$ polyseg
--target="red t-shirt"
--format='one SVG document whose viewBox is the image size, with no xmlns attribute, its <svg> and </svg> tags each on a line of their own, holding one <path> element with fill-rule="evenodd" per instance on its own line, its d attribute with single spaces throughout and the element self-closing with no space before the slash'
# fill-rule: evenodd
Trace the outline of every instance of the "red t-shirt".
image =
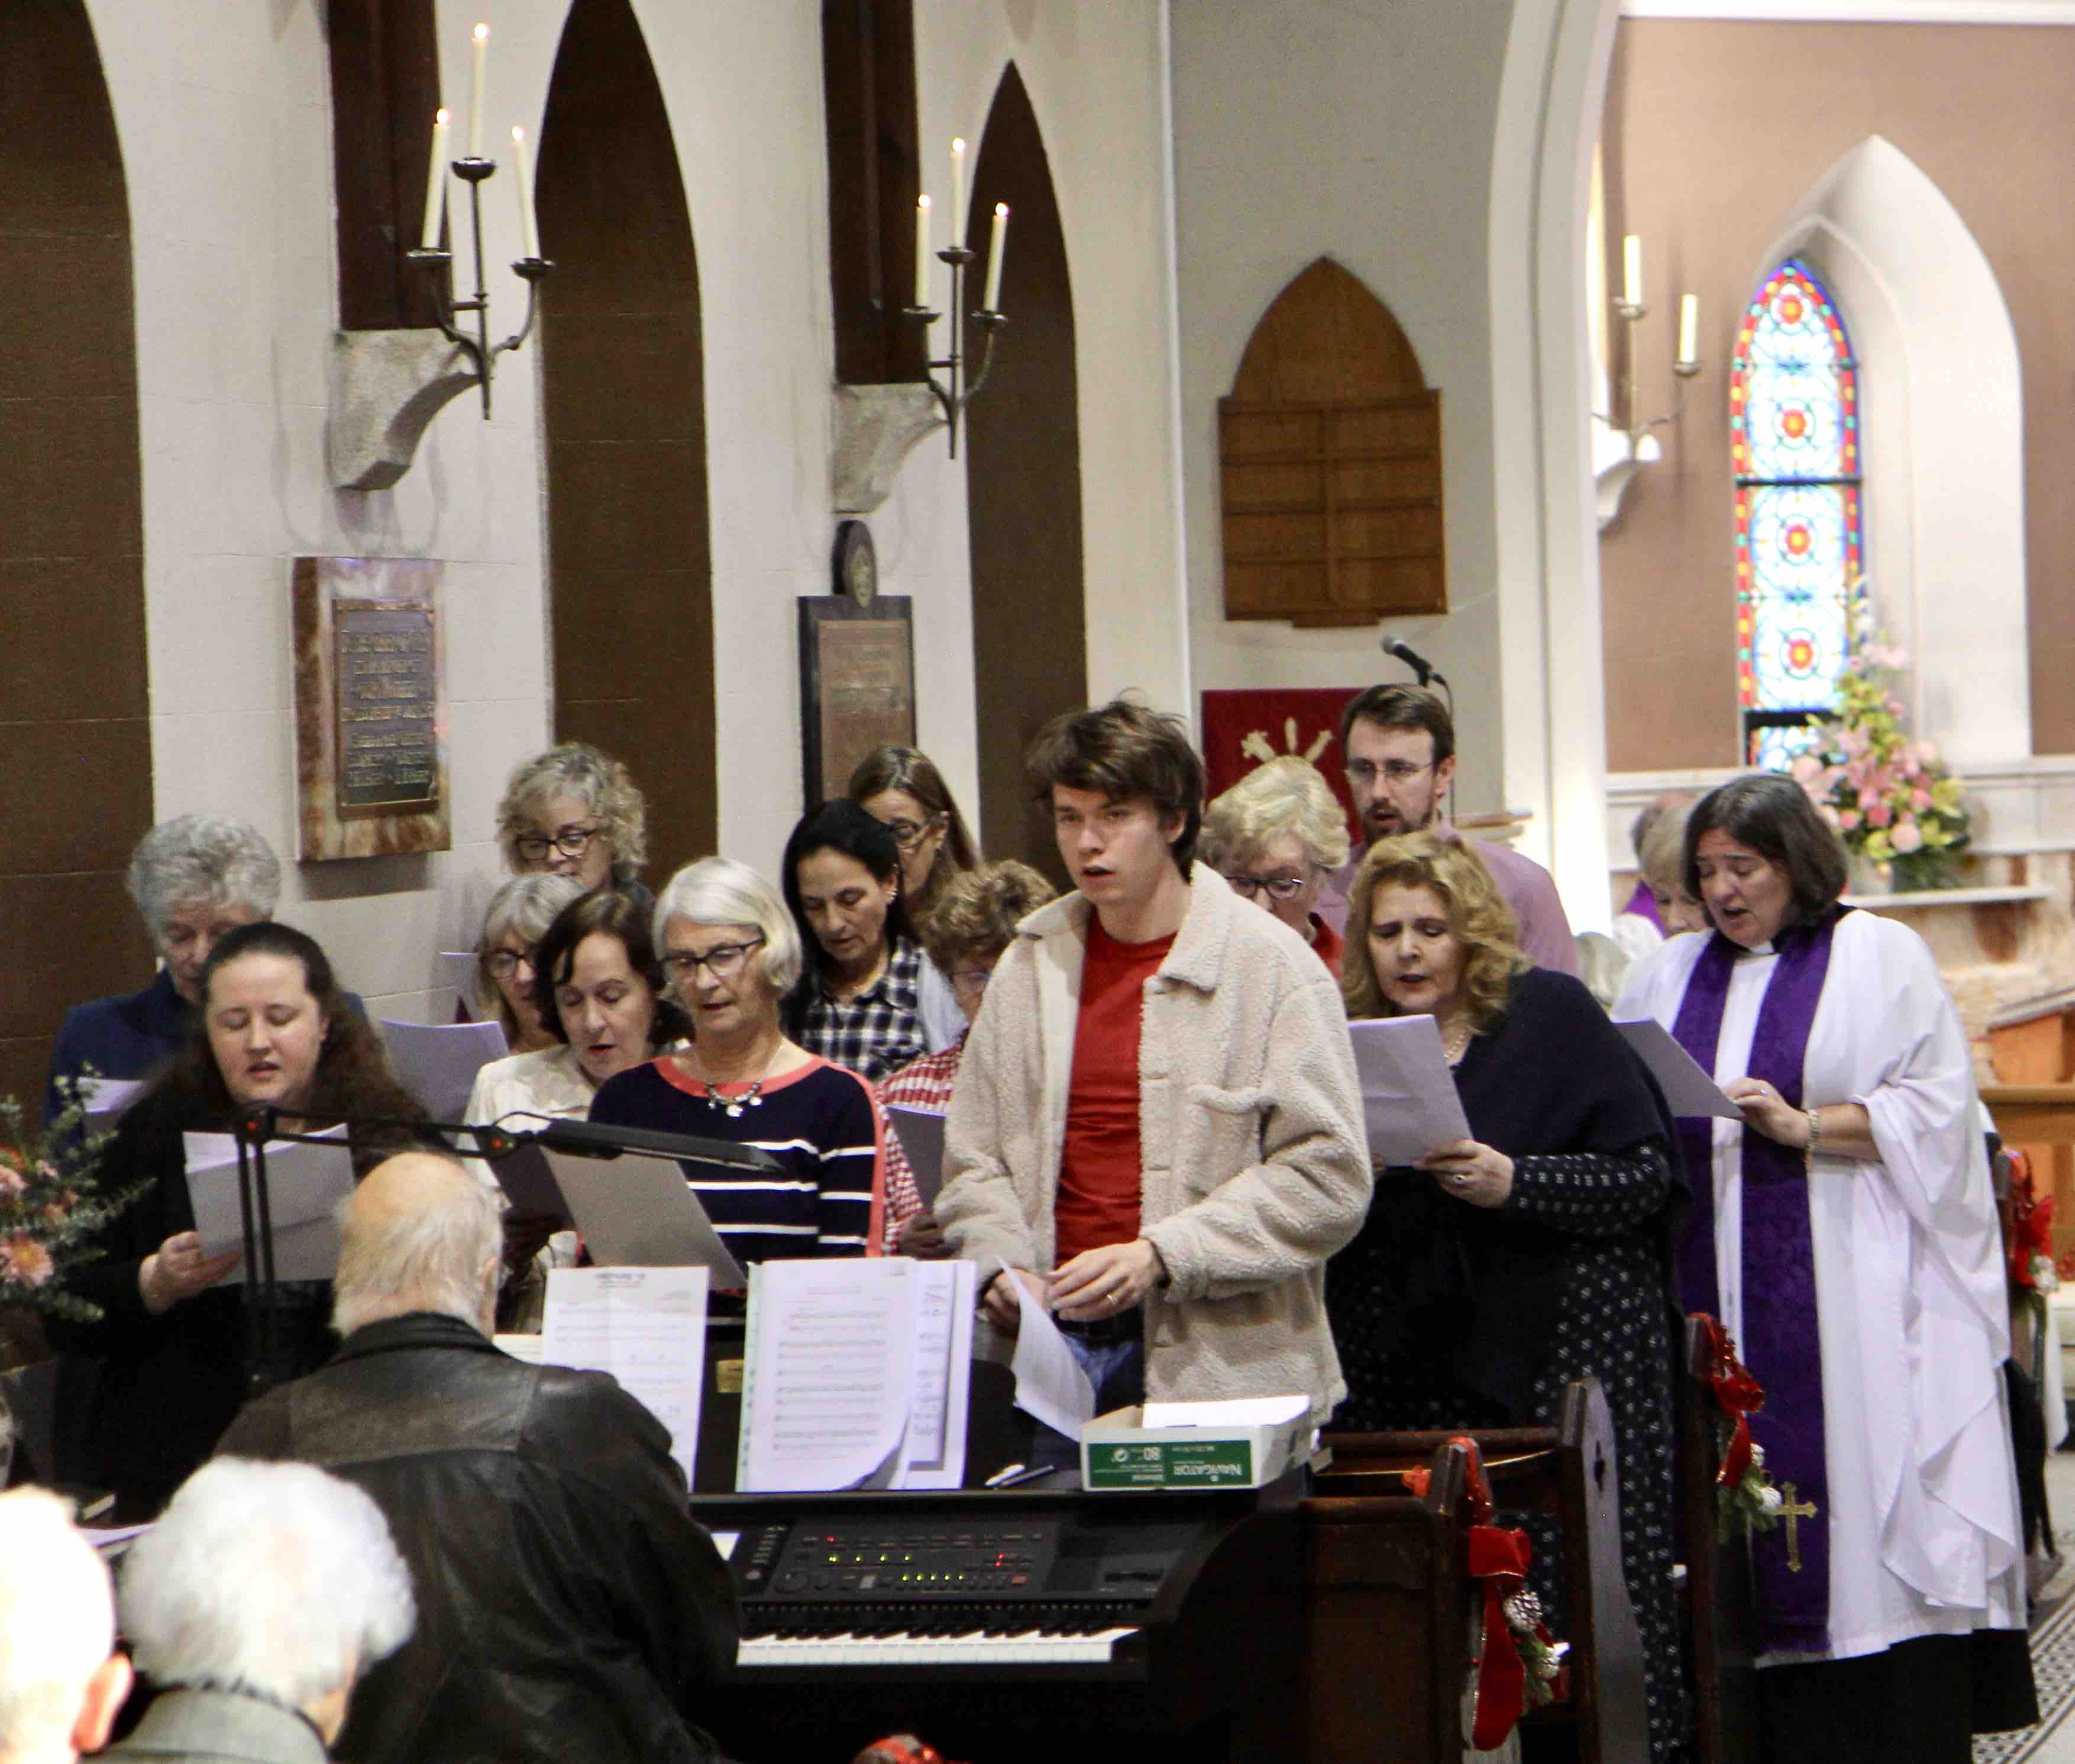
<svg viewBox="0 0 2075 1764">
<path fill-rule="evenodd" d="M 1144 988 L 1173 946 L 1174 934 L 1144 943 L 1120 943 L 1103 931 L 1099 916 L 1090 915 L 1055 1211 L 1057 1265 L 1087 1249 L 1132 1241 L 1140 1235 L 1142 1182 L 1139 1062 Z"/>
</svg>

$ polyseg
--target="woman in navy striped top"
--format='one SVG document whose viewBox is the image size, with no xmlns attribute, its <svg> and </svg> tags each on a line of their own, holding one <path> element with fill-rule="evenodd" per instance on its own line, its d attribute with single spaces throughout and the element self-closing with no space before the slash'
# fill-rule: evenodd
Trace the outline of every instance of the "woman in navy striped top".
<svg viewBox="0 0 2075 1764">
<path fill-rule="evenodd" d="M 745 1144 L 768 1153 L 783 1168 L 783 1175 L 739 1175 L 713 1166 L 685 1166 L 686 1178 L 739 1261 L 863 1254 L 881 1240 L 884 1127 L 871 1087 L 858 1074 L 810 1054 L 782 1033 L 780 1003 L 800 973 L 803 954 L 792 915 L 776 889 L 755 872 L 731 860 L 710 857 L 678 872 L 656 905 L 656 939 L 673 994 L 694 1022 L 694 1040 L 681 1050 L 613 1077 L 598 1089 L 590 1113 L 593 1121 Z"/>
</svg>

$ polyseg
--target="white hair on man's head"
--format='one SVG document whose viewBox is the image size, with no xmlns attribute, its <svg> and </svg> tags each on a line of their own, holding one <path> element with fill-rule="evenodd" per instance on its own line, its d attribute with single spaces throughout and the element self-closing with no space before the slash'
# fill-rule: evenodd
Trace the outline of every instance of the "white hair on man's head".
<svg viewBox="0 0 2075 1764">
<path fill-rule="evenodd" d="M 652 920 L 654 943 L 660 955 L 667 953 L 666 925 L 673 917 L 707 925 L 752 925 L 764 941 L 760 954 L 765 982 L 781 996 L 789 992 L 799 978 L 804 958 L 797 925 L 779 890 L 754 868 L 735 860 L 716 856 L 702 859 L 676 872 L 656 901 Z"/>
<path fill-rule="evenodd" d="M 90 1679 L 108 1658 L 114 1642 L 114 1605 L 106 1569 L 72 1524 L 68 1504 L 41 1490 L 23 1489 L 0 1497 L 0 1760 L 30 1757 L 63 1743 L 79 1716 Z"/>
<path fill-rule="evenodd" d="M 155 1527 L 133 1543 L 123 1563 L 119 1609 L 139 1667 L 160 1684 L 246 1690 L 299 1708 L 344 1687 L 408 1639 L 416 1621 L 409 1574 L 379 1508 L 363 1490 L 312 1466 L 224 1458 L 206 1464 L 183 1484 Z"/>
<path fill-rule="evenodd" d="M 176 910 L 198 906 L 241 908 L 262 920 L 273 917 L 281 885 L 281 864 L 265 839 L 249 824 L 193 813 L 154 826 L 135 848 L 128 869 L 126 884 L 155 942 L 162 940 L 168 919 Z"/>
<path fill-rule="evenodd" d="M 407 1153 L 380 1166 L 340 1207 L 341 1251 L 334 1284 L 333 1327 L 342 1336 L 385 1318 L 422 1311 L 449 1315 L 481 1327 L 485 1297 L 485 1268 L 502 1258 L 503 1228 L 498 1190 L 470 1177 L 450 1160 L 425 1153 Z M 452 1172 L 454 1180 L 411 1185 L 423 1194 L 405 1192 L 410 1204 L 379 1204 L 391 1186 L 383 1173 L 406 1164 L 420 1171 L 435 1166 Z"/>
</svg>

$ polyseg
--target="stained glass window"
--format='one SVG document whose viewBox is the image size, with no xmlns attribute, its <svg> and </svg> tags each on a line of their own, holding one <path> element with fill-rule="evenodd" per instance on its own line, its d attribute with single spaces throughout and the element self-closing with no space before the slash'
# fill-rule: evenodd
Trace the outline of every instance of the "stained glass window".
<svg viewBox="0 0 2075 1764">
<path fill-rule="evenodd" d="M 1750 303 L 1737 337 L 1730 383 L 1740 702 L 1746 764 L 1779 769 L 1807 743 L 1809 718 L 1835 709 L 1837 679 L 1848 652 L 1848 598 L 1862 569 L 1862 437 L 1858 421 L 1857 368 L 1846 330 L 1833 302 L 1807 264 L 1791 258 L 1779 265 Z"/>
</svg>

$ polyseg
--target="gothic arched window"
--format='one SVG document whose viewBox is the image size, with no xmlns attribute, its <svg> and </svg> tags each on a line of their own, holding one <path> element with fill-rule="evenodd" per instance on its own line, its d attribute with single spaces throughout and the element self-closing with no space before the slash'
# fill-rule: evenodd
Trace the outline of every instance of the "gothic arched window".
<svg viewBox="0 0 2075 1764">
<path fill-rule="evenodd" d="M 1832 710 L 1849 643 L 1849 596 L 1862 573 L 1862 437 L 1855 366 L 1849 337 L 1834 304 L 1806 263 L 1790 257 L 1773 271 L 1751 302 L 1738 333 L 1730 380 L 1730 412 L 1735 490 L 1739 697 L 1746 764 L 1779 769 L 1808 742 L 1801 731 L 1812 718 Z"/>
</svg>

